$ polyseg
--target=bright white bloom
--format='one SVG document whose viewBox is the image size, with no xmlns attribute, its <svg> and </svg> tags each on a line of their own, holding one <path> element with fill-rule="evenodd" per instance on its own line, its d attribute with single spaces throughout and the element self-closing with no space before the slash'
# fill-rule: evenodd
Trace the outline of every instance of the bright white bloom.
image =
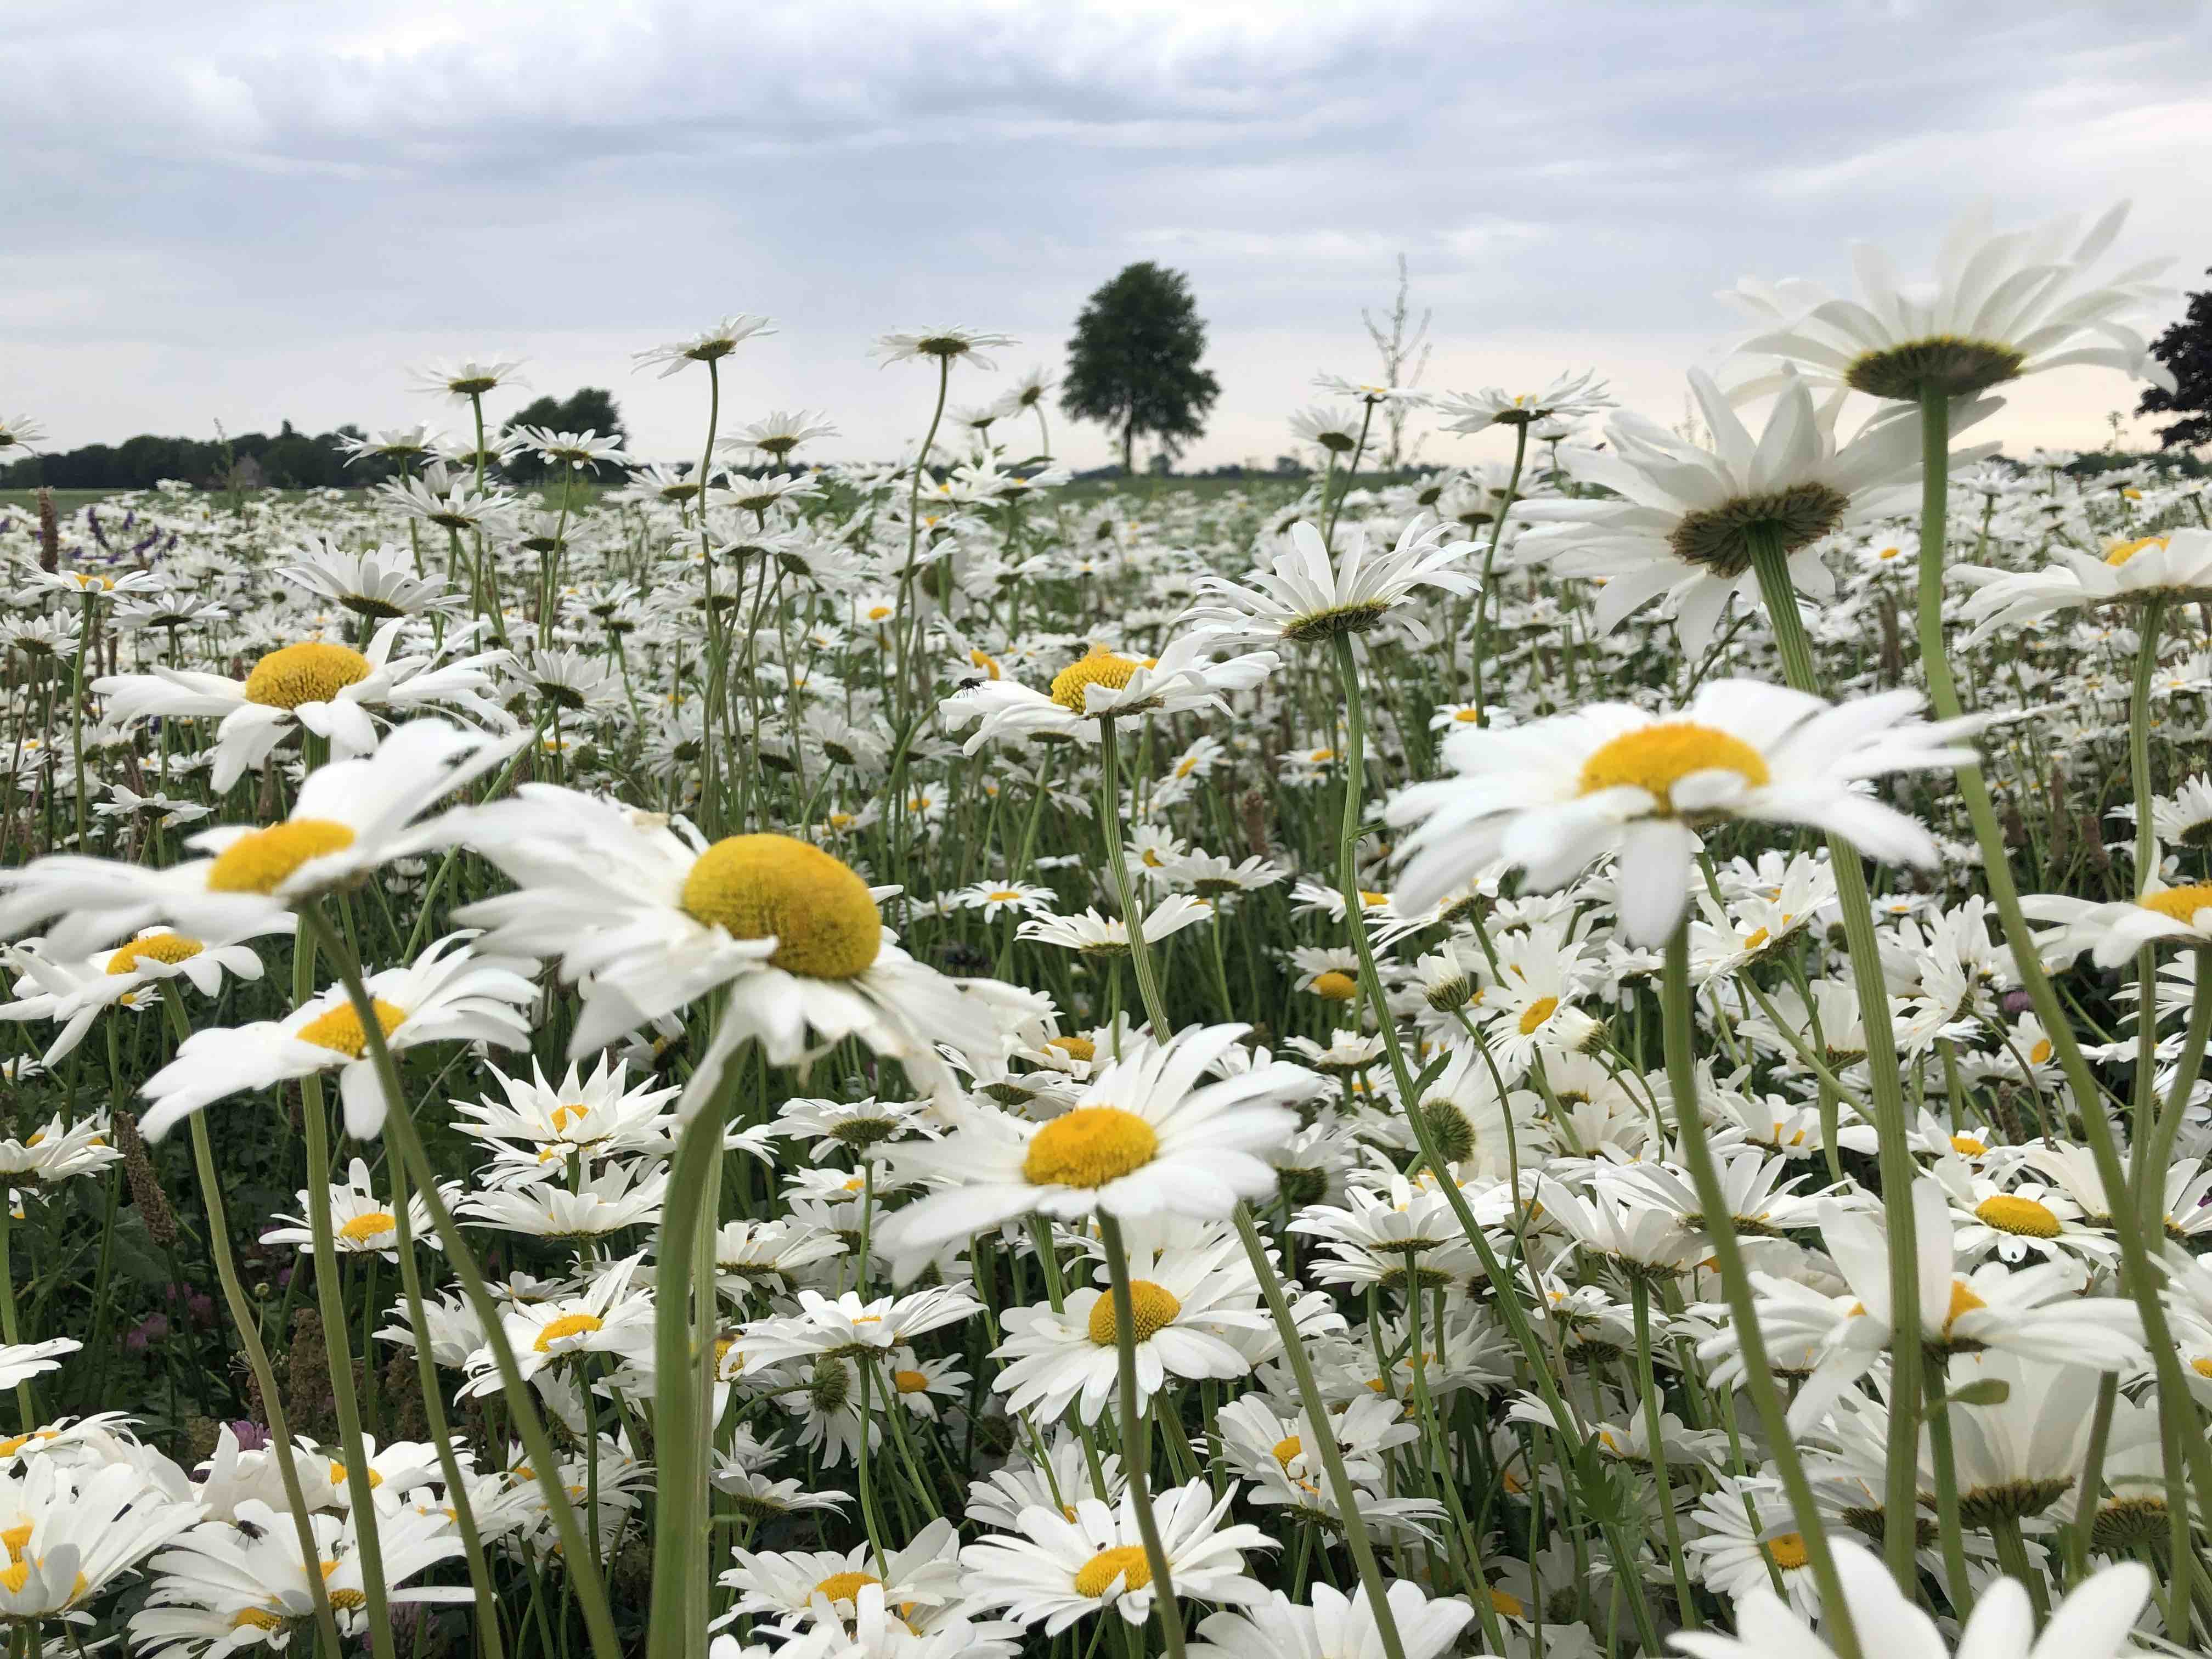
<svg viewBox="0 0 2212 1659">
<path fill-rule="evenodd" d="M 1464 728 L 1445 741 L 1443 757 L 1460 775 L 1403 790 L 1389 804 L 1389 822 L 1415 827 L 1402 845 L 1407 863 L 1395 896 L 1401 907 L 1419 910 L 1502 860 L 1525 868 L 1532 888 L 1557 889 L 1604 852 L 1614 853 L 1621 927 L 1633 943 L 1662 944 L 1681 919 L 1700 828 L 1735 819 L 1810 825 L 1839 833 L 1871 857 L 1931 867 L 1937 860 L 1935 842 L 1921 825 L 1853 786 L 1893 771 L 1950 768 L 1973 757 L 1953 741 L 1973 727 L 1968 721 L 1931 725 L 1916 720 L 1919 695 L 1899 690 L 1841 705 L 1757 681 L 1709 682 L 1677 716 L 1659 717 L 1623 703 L 1605 703 L 1509 729 Z"/>
<path fill-rule="evenodd" d="M 1451 538 L 1450 526 L 1410 521 L 1391 550 L 1371 556 L 1364 529 L 1350 526 L 1341 532 L 1342 550 L 1334 561 L 1316 526 L 1302 519 L 1287 532 L 1288 545 L 1242 584 L 1218 576 L 1201 576 L 1195 584 L 1202 600 L 1185 618 L 1201 635 L 1225 644 L 1325 643 L 1339 635 L 1370 630 L 1419 590 L 1425 588 L 1465 596 L 1480 586 L 1474 573 L 1458 567 L 1474 549 L 1473 542 Z"/>
</svg>

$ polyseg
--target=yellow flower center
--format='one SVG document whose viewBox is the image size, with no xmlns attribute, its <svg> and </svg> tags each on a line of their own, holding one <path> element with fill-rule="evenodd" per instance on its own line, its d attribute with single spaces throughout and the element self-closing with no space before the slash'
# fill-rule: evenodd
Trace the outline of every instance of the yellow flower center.
<svg viewBox="0 0 2212 1659">
<path fill-rule="evenodd" d="M 176 964 L 200 954 L 205 947 L 201 941 L 174 933 L 161 933 L 133 940 L 118 948 L 109 957 L 105 969 L 106 975 L 123 976 L 139 971 L 141 962 L 149 961 L 167 964 Z"/>
<path fill-rule="evenodd" d="M 1489 1587 L 1487 1591 L 1493 1610 L 1500 1615 L 1516 1619 L 1527 1619 L 1527 1607 L 1522 1600 L 1511 1593 L 1494 1587 Z"/>
<path fill-rule="evenodd" d="M 919 1370 L 902 1370 L 892 1372 L 892 1379 L 898 1392 L 902 1394 L 911 1394 L 925 1392 L 928 1386 L 929 1380 L 926 1373 Z"/>
<path fill-rule="evenodd" d="M 1770 936 L 1769 930 L 1762 926 L 1743 939 L 1741 948 L 1747 951 L 1756 951 L 1768 942 Z"/>
<path fill-rule="evenodd" d="M 836 857 L 798 839 L 773 833 L 730 836 L 714 844 L 696 860 L 683 887 L 680 902 L 685 913 L 706 926 L 719 926 L 739 939 L 776 939 L 771 964 L 791 973 L 819 979 L 849 980 L 867 970 L 881 950 L 881 917 L 875 902 L 862 878 Z"/>
<path fill-rule="evenodd" d="M 1759 751 L 1730 733 L 1692 721 L 1661 722 L 1620 735 L 1602 745 L 1584 762 L 1577 793 L 1585 795 L 1615 787 L 1638 787 L 1656 799 L 1659 815 L 1672 815 L 1671 787 L 1686 777 L 1706 771 L 1732 771 L 1754 788 L 1769 782 L 1770 773 Z"/>
<path fill-rule="evenodd" d="M 1023 1164 L 1024 1178 L 1032 1184 L 1096 1189 L 1128 1175 L 1151 1162 L 1158 1150 L 1158 1136 L 1150 1124 L 1136 1115 L 1109 1105 L 1077 1108 L 1046 1124 L 1030 1141 Z"/>
<path fill-rule="evenodd" d="M 349 1477 L 349 1471 L 346 1464 L 333 1462 L 328 1467 L 329 1483 L 334 1487 L 344 1487 Z M 368 1484 L 372 1492 L 384 1485 L 384 1475 L 371 1468 L 367 1474 Z"/>
<path fill-rule="evenodd" d="M 397 1231 L 396 1218 L 389 1212 L 375 1211 L 363 1213 L 349 1221 L 337 1230 L 337 1237 L 352 1243 L 360 1243 Z"/>
<path fill-rule="evenodd" d="M 1350 975 L 1340 970 L 1328 970 L 1316 976 L 1310 988 L 1316 994 L 1330 1000 L 1349 1001 L 1358 995 L 1358 982 Z"/>
<path fill-rule="evenodd" d="M 1518 1024 L 1522 1036 L 1531 1036 L 1557 1012 L 1559 1003 L 1558 997 L 1546 996 L 1530 1004 L 1521 1017 Z"/>
<path fill-rule="evenodd" d="M 1050 696 L 1053 702 L 1078 714 L 1086 712 L 1085 690 L 1093 684 L 1117 690 L 1124 688 L 1141 665 L 1135 660 L 1093 647 L 1085 657 L 1060 671 L 1051 682 Z"/>
<path fill-rule="evenodd" d="M 1046 1042 L 1045 1047 L 1060 1052 L 1071 1059 L 1082 1062 L 1089 1062 L 1095 1059 L 1096 1052 L 1095 1043 L 1090 1039 L 1078 1036 L 1068 1036 L 1051 1038 Z"/>
<path fill-rule="evenodd" d="M 1280 1440 L 1273 1446 L 1270 1452 L 1279 1464 L 1286 1469 L 1292 1461 L 1304 1454 L 1302 1437 L 1292 1435 Z"/>
<path fill-rule="evenodd" d="M 2199 1376 L 2212 1378 L 2212 1357 L 2202 1357 L 2191 1361 L 2191 1370 Z"/>
<path fill-rule="evenodd" d="M 2124 566 L 2137 554 L 2150 547 L 2166 548 L 2170 538 L 2163 534 L 2120 541 L 2114 544 L 2105 556 L 2105 562 L 2115 568 Z"/>
<path fill-rule="evenodd" d="M 1181 1312 L 1180 1301 L 1163 1286 L 1149 1280 L 1135 1280 L 1129 1285 L 1136 1342 L 1143 1342 L 1172 1322 Z M 1118 1337 L 1118 1325 L 1112 1295 L 1101 1295 L 1089 1316 L 1088 1334 L 1093 1343 L 1101 1347 L 1114 1346 Z"/>
<path fill-rule="evenodd" d="M 880 1584 L 883 1581 L 873 1576 L 859 1571 L 848 1571 L 827 1577 L 814 1586 L 815 1593 L 826 1596 L 832 1603 L 856 1599 L 860 1591 L 869 1586 Z"/>
<path fill-rule="evenodd" d="M 351 847 L 356 838 L 351 827 L 329 819 L 295 819 L 240 836 L 218 855 L 207 873 L 207 886 L 213 891 L 270 895 L 308 860 Z"/>
<path fill-rule="evenodd" d="M 2047 1038 L 2037 1040 L 2030 1048 L 2028 1056 L 2031 1065 L 2042 1065 L 2050 1060 L 2053 1053 L 2053 1045 Z"/>
<path fill-rule="evenodd" d="M 1126 1591 L 1135 1591 L 1146 1588 L 1152 1581 L 1152 1571 L 1142 1545 L 1111 1547 L 1093 1556 L 1076 1574 L 1073 1588 L 1076 1594 L 1089 1598 L 1101 1598 L 1118 1578 L 1123 1582 Z"/>
<path fill-rule="evenodd" d="M 1984 1200 L 1974 1209 L 1977 1218 L 1997 1231 L 2021 1237 L 2045 1239 L 2059 1237 L 2062 1230 L 2060 1220 L 2054 1212 L 2037 1200 L 2010 1194 L 1996 1194 Z"/>
<path fill-rule="evenodd" d="M 1954 1279 L 1952 1283 L 1950 1297 L 1942 1328 L 1944 1334 L 1948 1337 L 1954 1323 L 1966 1313 L 1986 1308 L 1988 1304 L 1962 1279 Z"/>
<path fill-rule="evenodd" d="M 1950 1137 L 1950 1145 L 1954 1151 L 1966 1157 L 1978 1157 L 1985 1155 L 1988 1151 L 1987 1144 L 1975 1137 L 1961 1134 Z"/>
<path fill-rule="evenodd" d="M 542 1353 L 551 1352 L 555 1344 L 570 1338 L 596 1332 L 603 1328 L 604 1322 L 593 1315 L 578 1312 L 561 1316 L 547 1322 L 540 1331 L 533 1345 L 536 1351 Z"/>
<path fill-rule="evenodd" d="M 1386 893 L 1364 890 L 1361 890 L 1359 896 L 1363 906 L 1366 908 L 1379 908 L 1389 903 L 1389 896 Z"/>
<path fill-rule="evenodd" d="M 368 658 L 343 646 L 321 642 L 307 642 L 283 647 L 264 656 L 254 665 L 245 684 L 244 696 L 248 702 L 289 710 L 307 702 L 328 701 L 345 687 L 365 680 L 375 671 Z"/>
<path fill-rule="evenodd" d="M 987 896 L 989 901 L 997 902 L 1018 902 L 1023 896 L 1019 891 L 1009 889 L 990 890 Z"/>
<path fill-rule="evenodd" d="M 24 1559 L 33 1529 L 33 1522 L 26 1522 L 0 1531 L 0 1545 L 4 1545 L 12 1561 L 21 1561 Z"/>
<path fill-rule="evenodd" d="M 239 1610 L 232 1616 L 231 1626 L 233 1629 L 249 1627 L 264 1631 L 276 1631 L 285 1628 L 289 1621 L 281 1613 L 256 1607 L 246 1607 Z"/>
<path fill-rule="evenodd" d="M 971 649 L 968 656 L 971 665 L 984 672 L 988 680 L 996 681 L 1000 678 L 1001 672 L 997 661 L 980 649 Z"/>
<path fill-rule="evenodd" d="M 1809 1559 L 1804 1538 L 1800 1533 L 1791 1532 L 1782 1534 L 1765 1541 L 1765 1548 L 1776 1566 L 1785 1571 L 1806 1568 Z"/>
<path fill-rule="evenodd" d="M 364 1057 L 368 1045 L 364 1027 L 349 1001 L 338 1006 L 302 1026 L 295 1035 L 296 1040 L 335 1051 L 357 1060 Z M 388 1039 L 406 1017 L 404 1011 L 379 999 L 371 1000 L 381 1033 Z"/>
<path fill-rule="evenodd" d="M 357 1610 L 366 1604 L 365 1590 L 353 1588 L 343 1588 L 330 1592 L 328 1598 L 332 1608 L 347 1612 Z"/>
<path fill-rule="evenodd" d="M 2144 895 L 2137 901 L 2141 907 L 2150 909 L 2185 924 L 2191 924 L 2197 911 L 2212 907 L 2212 883 L 2199 883 L 2173 887 L 2156 893 Z"/>
</svg>

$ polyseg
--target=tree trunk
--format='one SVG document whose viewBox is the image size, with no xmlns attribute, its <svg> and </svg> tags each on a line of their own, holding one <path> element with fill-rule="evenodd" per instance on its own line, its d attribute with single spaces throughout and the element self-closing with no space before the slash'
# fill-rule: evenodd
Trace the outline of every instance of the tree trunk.
<svg viewBox="0 0 2212 1659">
<path fill-rule="evenodd" d="M 1133 419 L 1125 424 L 1122 447 L 1122 461 L 1124 475 L 1127 477 L 1133 477 Z"/>
</svg>

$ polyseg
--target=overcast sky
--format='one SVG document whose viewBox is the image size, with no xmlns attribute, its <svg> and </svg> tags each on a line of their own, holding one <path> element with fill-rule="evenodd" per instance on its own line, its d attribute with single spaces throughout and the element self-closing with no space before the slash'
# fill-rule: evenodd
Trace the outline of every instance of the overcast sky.
<svg viewBox="0 0 2212 1659">
<path fill-rule="evenodd" d="M 996 375 L 958 376 L 953 396 L 981 401 L 1030 362 L 1058 366 L 1083 296 L 1128 261 L 1151 258 L 1190 274 L 1223 394 L 1196 461 L 1274 457 L 1316 373 L 1374 374 L 1359 310 L 1387 304 L 1402 250 L 1437 345 L 1425 386 L 1516 386 L 1592 365 L 1645 413 L 1679 419 L 1684 368 L 1714 361 L 1746 325 L 1714 293 L 1747 274 L 1847 279 L 1850 240 L 1881 241 L 1908 270 L 1924 266 L 1953 215 L 1983 198 L 2009 224 L 2136 200 L 2118 259 L 2172 255 L 2172 280 L 2194 287 L 2212 259 L 2212 34 L 2200 3 L 1605 4 L 1596 0 L 1301 4 L 1291 0 L 898 0 L 300 3 L 296 0 L 9 0 L 15 70 L 0 111 L 8 197 L 0 238 L 0 410 L 41 419 L 59 447 L 137 434 L 453 419 L 406 385 L 407 367 L 459 354 L 522 356 L 538 391 L 611 387 L 644 455 L 695 453 L 703 420 L 704 377 L 634 375 L 629 354 L 744 309 L 776 317 L 781 333 L 744 349 L 726 383 L 726 414 L 819 407 L 844 428 L 824 454 L 887 457 L 927 418 L 929 372 L 866 355 L 882 331 L 960 322 L 1016 336 Z M 2112 374 L 2083 369 L 2029 382 L 1992 430 L 2010 443 L 2094 446 L 2136 393 Z M 1057 446 L 1079 465 L 1109 453 L 1095 428 Z M 1483 453 L 1474 440 L 1439 437 L 1431 459 Z"/>
</svg>

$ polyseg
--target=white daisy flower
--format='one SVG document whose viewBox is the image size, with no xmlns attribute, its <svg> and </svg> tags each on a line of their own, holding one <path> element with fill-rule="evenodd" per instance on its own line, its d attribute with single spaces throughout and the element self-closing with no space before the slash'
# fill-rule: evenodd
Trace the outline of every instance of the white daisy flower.
<svg viewBox="0 0 2212 1659">
<path fill-rule="evenodd" d="M 1972 760 L 1973 751 L 1954 744 L 1972 725 L 1917 721 L 1918 694 L 1899 690 L 1841 705 L 1758 681 L 1709 682 L 1679 714 L 1662 718 L 1621 703 L 1605 703 L 1507 730 L 1464 729 L 1445 741 L 1443 756 L 1460 776 L 1407 788 L 1389 803 L 1389 822 L 1415 827 L 1401 845 L 1407 864 L 1395 896 L 1401 907 L 1424 908 L 1500 858 L 1526 869 L 1531 887 L 1557 889 L 1606 850 L 1615 853 L 1621 930 L 1632 943 L 1662 944 L 1682 918 L 1700 826 L 1737 819 L 1809 825 L 1840 833 L 1872 858 L 1932 866 L 1938 859 L 1934 840 L 1921 825 L 1853 787 L 1893 771 L 1944 769 Z"/>
</svg>

